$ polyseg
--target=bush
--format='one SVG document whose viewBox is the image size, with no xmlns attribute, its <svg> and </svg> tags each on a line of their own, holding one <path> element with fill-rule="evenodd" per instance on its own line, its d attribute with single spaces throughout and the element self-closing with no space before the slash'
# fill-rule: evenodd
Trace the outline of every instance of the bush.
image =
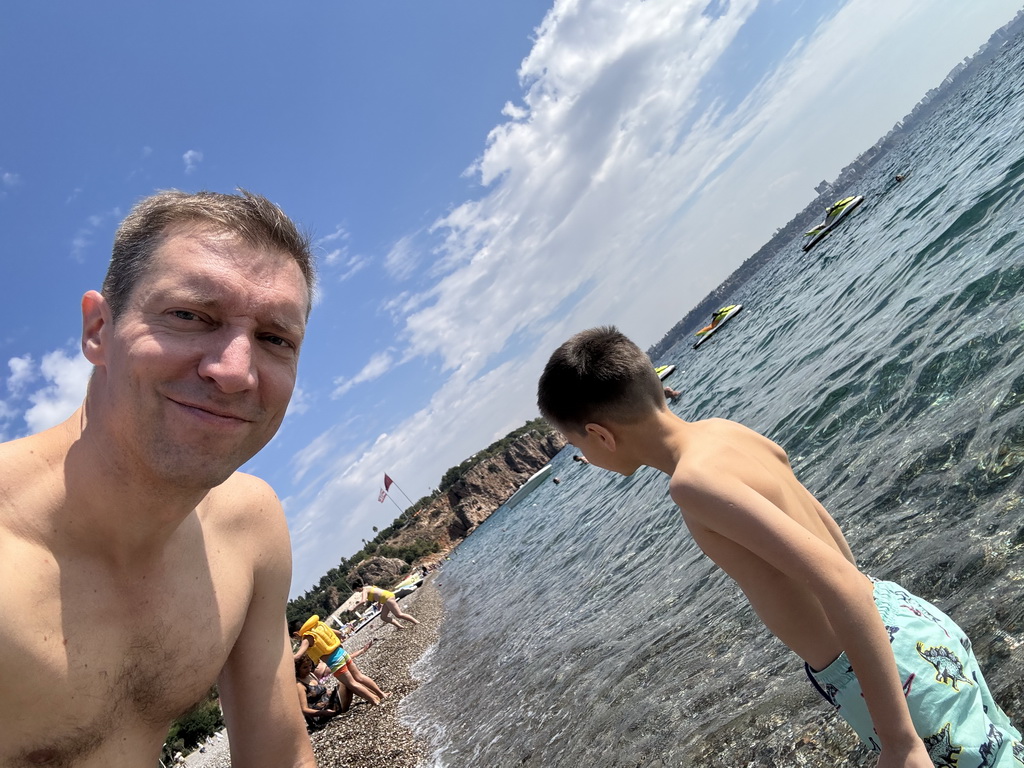
<svg viewBox="0 0 1024 768">
<path fill-rule="evenodd" d="M 206 698 L 190 711 L 173 722 L 168 732 L 164 747 L 164 751 L 167 757 L 173 757 L 173 753 L 191 751 L 224 727 L 223 718 L 217 697 L 215 686 L 208 694 Z"/>
</svg>

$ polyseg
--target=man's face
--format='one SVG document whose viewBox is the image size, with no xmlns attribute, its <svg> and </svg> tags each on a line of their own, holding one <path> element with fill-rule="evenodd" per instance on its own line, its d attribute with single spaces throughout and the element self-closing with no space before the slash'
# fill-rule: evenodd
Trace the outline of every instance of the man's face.
<svg viewBox="0 0 1024 768">
<path fill-rule="evenodd" d="M 162 478 L 205 489 L 219 484 L 267 443 L 276 432 L 284 416 L 294 386 L 309 297 L 301 269 L 288 254 L 253 247 L 232 236 L 205 229 L 172 228 L 134 289 L 121 315 L 104 327 L 97 370 L 107 434 L 115 435 L 128 470 L 146 468 Z"/>
</svg>

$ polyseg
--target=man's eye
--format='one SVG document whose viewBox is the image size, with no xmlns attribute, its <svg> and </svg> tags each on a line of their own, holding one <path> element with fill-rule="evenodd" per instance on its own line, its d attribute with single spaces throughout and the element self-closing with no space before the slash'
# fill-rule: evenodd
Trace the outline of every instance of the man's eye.
<svg viewBox="0 0 1024 768">
<path fill-rule="evenodd" d="M 263 339 L 275 346 L 288 347 L 295 346 L 290 341 L 281 337 L 273 335 L 264 335 Z"/>
<path fill-rule="evenodd" d="M 200 320 L 199 316 L 195 313 L 187 310 L 173 310 L 172 313 L 175 317 L 185 320 Z"/>
</svg>

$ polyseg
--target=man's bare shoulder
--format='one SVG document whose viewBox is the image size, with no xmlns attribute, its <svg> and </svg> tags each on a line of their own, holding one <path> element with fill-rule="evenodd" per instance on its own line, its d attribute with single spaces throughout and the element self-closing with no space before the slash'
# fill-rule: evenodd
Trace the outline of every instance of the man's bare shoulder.
<svg viewBox="0 0 1024 768">
<path fill-rule="evenodd" d="M 209 502 L 221 506 L 230 507 L 256 503 L 261 507 L 266 506 L 279 510 L 281 505 L 273 488 L 264 480 L 256 476 L 241 472 L 235 472 L 226 480 L 222 484 L 211 490 L 207 498 Z"/>
<path fill-rule="evenodd" d="M 267 482 L 255 476 L 236 471 L 225 482 L 211 490 L 196 510 L 204 530 L 213 535 L 225 536 L 234 541 L 251 540 L 263 547 L 275 545 L 277 549 L 288 547 L 288 535 L 283 508 L 275 492 Z"/>
<path fill-rule="evenodd" d="M 0 528 L 28 535 L 33 524 L 46 528 L 43 512 L 54 509 L 65 495 L 64 459 L 66 450 L 52 432 L 48 432 L 14 440 L 0 444 L 0 466 L 3 470 L 0 474 Z"/>
</svg>

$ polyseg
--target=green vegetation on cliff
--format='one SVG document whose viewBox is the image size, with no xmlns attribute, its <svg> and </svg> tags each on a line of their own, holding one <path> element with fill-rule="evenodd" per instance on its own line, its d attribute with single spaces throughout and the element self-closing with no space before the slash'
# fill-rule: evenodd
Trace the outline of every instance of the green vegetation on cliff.
<svg viewBox="0 0 1024 768">
<path fill-rule="evenodd" d="M 416 514 L 446 493 L 473 468 L 486 461 L 505 452 L 517 439 L 530 432 L 546 436 L 554 430 L 540 417 L 524 424 L 444 473 L 436 489 L 430 494 L 421 498 L 402 512 L 389 526 L 377 532 L 373 540 L 363 542 L 363 548 L 323 575 L 317 584 L 289 603 L 287 609 L 287 620 L 304 619 L 313 614 L 327 616 L 346 600 L 354 590 L 347 580 L 347 574 L 362 562 L 372 557 L 403 559 L 408 566 L 428 555 L 440 551 L 439 541 L 421 538 L 397 547 L 389 543 L 399 531 L 405 528 Z"/>
</svg>

